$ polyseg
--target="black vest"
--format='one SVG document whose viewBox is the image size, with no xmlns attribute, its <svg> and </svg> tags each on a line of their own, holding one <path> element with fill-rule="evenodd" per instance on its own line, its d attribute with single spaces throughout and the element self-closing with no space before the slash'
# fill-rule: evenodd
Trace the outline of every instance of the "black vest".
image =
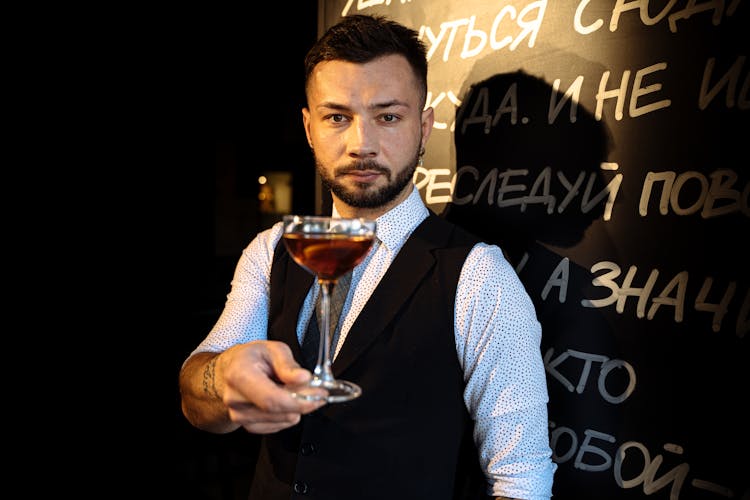
<svg viewBox="0 0 750 500">
<path fill-rule="evenodd" d="M 455 294 L 463 262 L 477 240 L 468 233 L 431 213 L 406 242 L 351 328 L 338 356 L 332 366 L 334 376 L 356 382 L 362 389 L 362 395 L 353 401 L 330 404 L 308 415 L 295 427 L 263 437 L 250 496 L 251 500 L 311 499 L 324 500 L 391 500 L 483 498 L 486 483 L 480 471 L 471 433 L 471 419 L 463 403 L 464 377 L 457 358 L 453 325 Z M 297 359 L 302 359 L 296 332 L 297 316 L 314 277 L 292 261 L 281 242 L 276 248 L 272 267 L 268 339 L 286 341 Z"/>
</svg>

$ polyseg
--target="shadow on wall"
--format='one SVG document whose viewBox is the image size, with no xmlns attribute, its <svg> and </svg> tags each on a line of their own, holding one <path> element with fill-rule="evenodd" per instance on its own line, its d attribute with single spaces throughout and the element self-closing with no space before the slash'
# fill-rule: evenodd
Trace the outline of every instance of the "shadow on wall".
<svg viewBox="0 0 750 500">
<path fill-rule="evenodd" d="M 472 86 L 457 112 L 455 137 L 457 177 L 453 200 L 444 212 L 447 218 L 459 221 L 468 229 L 500 246 L 514 261 L 534 241 L 567 248 L 579 243 L 592 222 L 603 216 L 603 203 L 592 203 L 588 209 L 576 210 L 573 204 L 579 202 L 581 193 L 588 191 L 592 198 L 606 186 L 599 166 L 607 157 L 609 139 L 604 125 L 579 105 L 572 103 L 543 80 L 521 71 L 495 75 Z M 565 103 L 556 114 L 554 123 L 549 124 L 550 96 L 554 97 L 556 103 Z M 571 106 L 575 106 L 575 122 L 568 118 Z"/>
</svg>

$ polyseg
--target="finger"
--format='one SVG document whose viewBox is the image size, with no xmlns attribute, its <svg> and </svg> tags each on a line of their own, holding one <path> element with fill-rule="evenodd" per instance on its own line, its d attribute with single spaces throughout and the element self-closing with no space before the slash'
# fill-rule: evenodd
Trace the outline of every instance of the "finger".
<svg viewBox="0 0 750 500">
<path fill-rule="evenodd" d="M 243 425 L 249 421 L 260 422 L 286 422 L 297 421 L 300 415 L 311 412 L 328 403 L 324 398 L 320 400 L 310 401 L 294 401 L 299 408 L 296 408 L 292 411 L 269 411 L 246 402 L 240 403 L 230 403 L 227 407 L 232 420 Z"/>
<path fill-rule="evenodd" d="M 230 418 L 241 425 L 247 430 L 251 432 L 260 434 L 271 433 L 297 425 L 301 418 L 301 413 L 271 413 L 263 411 L 249 404 L 237 405 L 229 409 Z"/>
<path fill-rule="evenodd" d="M 300 413 L 296 412 L 277 413 L 264 411 L 261 409 L 249 404 L 240 404 L 229 407 L 230 418 L 234 421 L 244 426 L 255 424 L 266 424 L 293 425 L 300 421 Z"/>
<path fill-rule="evenodd" d="M 293 356 L 291 350 L 287 344 L 280 342 L 272 342 L 269 346 L 269 360 L 274 369 L 274 374 L 282 384 L 291 385 L 303 384 L 307 382 L 312 378 L 312 374 L 307 370 L 300 366 Z"/>
<path fill-rule="evenodd" d="M 275 433 L 290 427 L 297 424 L 295 422 L 291 424 L 277 423 L 253 423 L 242 426 L 248 431 L 255 434 L 268 434 Z"/>
<path fill-rule="evenodd" d="M 329 395 L 328 391 L 320 387 L 315 387 L 308 383 L 298 384 L 287 386 L 287 388 L 296 400 L 304 402 L 326 402 Z"/>
<path fill-rule="evenodd" d="M 268 414 L 303 414 L 316 410 L 325 404 L 326 391 L 318 389 L 320 400 L 305 400 L 293 397 L 291 389 L 280 385 L 263 375 L 256 377 L 251 376 L 253 390 L 246 393 L 230 392 L 225 402 L 229 408 L 239 412 L 245 411 L 246 406 Z"/>
</svg>

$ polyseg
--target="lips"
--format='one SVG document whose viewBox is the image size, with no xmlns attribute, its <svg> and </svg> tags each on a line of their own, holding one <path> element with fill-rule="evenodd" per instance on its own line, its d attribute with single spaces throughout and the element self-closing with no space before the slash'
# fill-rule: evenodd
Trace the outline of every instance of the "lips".
<svg viewBox="0 0 750 500">
<path fill-rule="evenodd" d="M 382 173 L 378 171 L 368 170 L 350 170 L 339 174 L 343 177 L 348 177 L 358 182 L 371 182 L 377 179 Z"/>
</svg>

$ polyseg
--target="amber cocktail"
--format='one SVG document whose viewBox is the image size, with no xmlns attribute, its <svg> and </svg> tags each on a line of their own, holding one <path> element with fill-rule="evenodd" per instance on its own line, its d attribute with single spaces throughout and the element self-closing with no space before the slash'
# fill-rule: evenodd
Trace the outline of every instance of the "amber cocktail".
<svg viewBox="0 0 750 500">
<path fill-rule="evenodd" d="M 320 287 L 321 298 L 319 312 L 322 322 L 317 362 L 313 372 L 313 377 L 308 386 L 294 389 L 292 393 L 295 397 L 308 400 L 320 398 L 318 388 L 324 388 L 328 394 L 326 398 L 328 402 L 348 401 L 361 395 L 361 388 L 352 382 L 335 379 L 331 370 L 333 347 L 329 344 L 332 334 L 330 330 L 331 320 L 330 298 L 339 278 L 359 264 L 367 254 L 374 241 L 376 225 L 375 221 L 358 218 L 336 218 L 324 216 L 310 216 L 288 215 L 283 218 L 284 227 L 283 240 L 288 251 L 296 263 L 315 276 Z"/>
</svg>

